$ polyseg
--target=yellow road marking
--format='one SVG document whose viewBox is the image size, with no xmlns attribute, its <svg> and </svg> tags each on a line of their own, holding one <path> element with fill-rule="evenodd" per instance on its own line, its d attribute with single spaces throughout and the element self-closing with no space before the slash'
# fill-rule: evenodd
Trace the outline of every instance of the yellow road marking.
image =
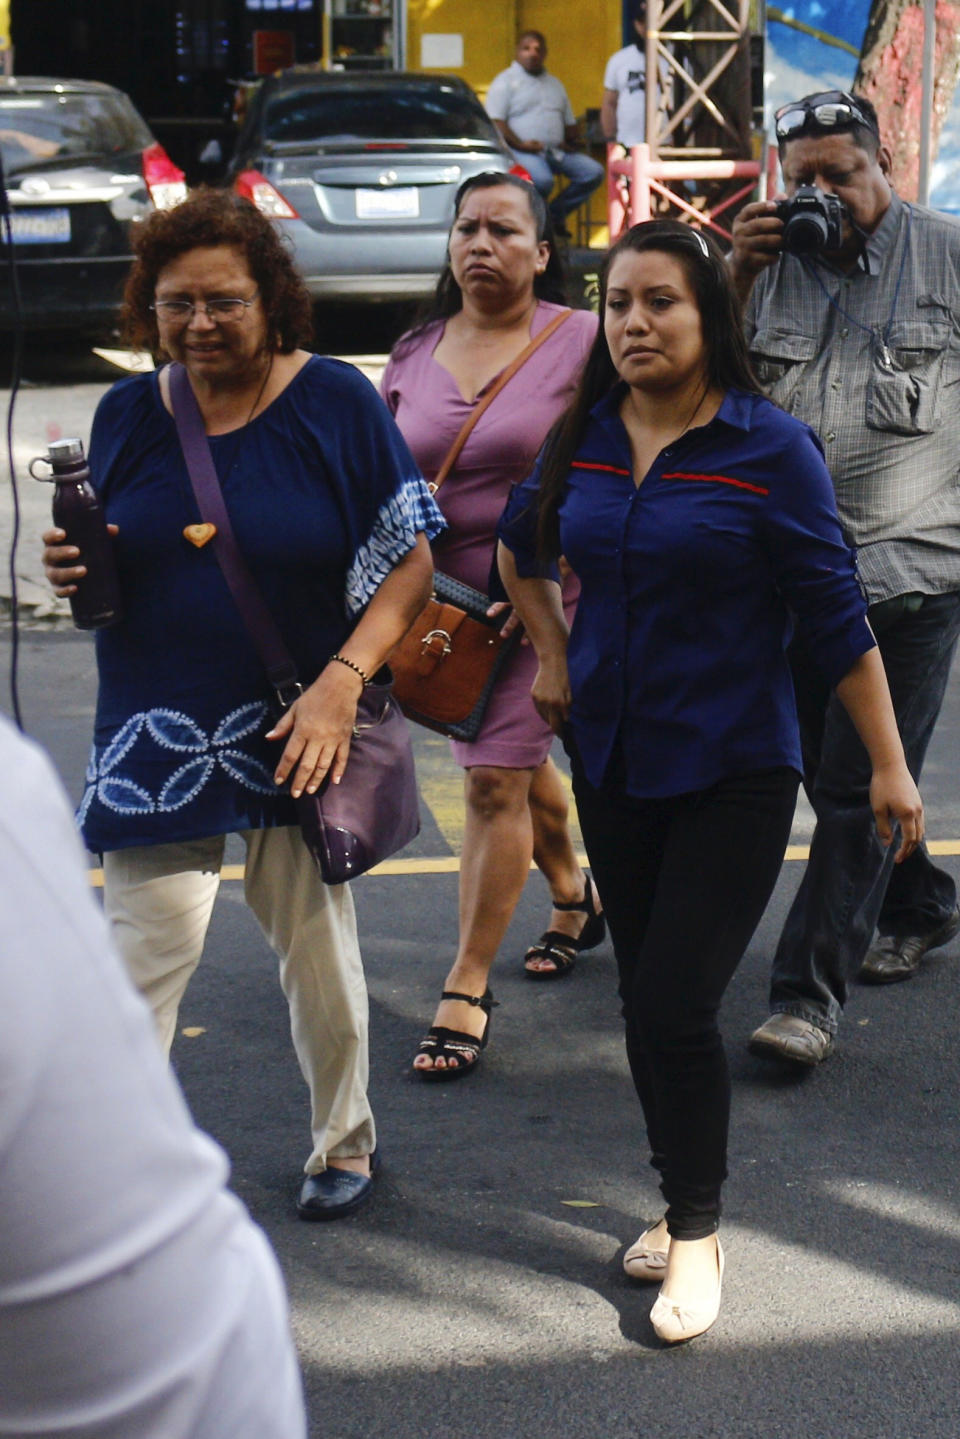
<svg viewBox="0 0 960 1439">
<path fill-rule="evenodd" d="M 461 858 L 457 855 L 435 857 L 414 857 L 391 859 L 375 867 L 369 874 L 375 876 L 400 876 L 459 873 Z M 951 856 L 960 855 L 960 839 L 929 840 L 926 847 L 932 855 Z M 809 845 L 788 845 L 784 857 L 786 861 L 805 861 L 809 856 Z M 244 874 L 244 865 L 228 864 L 221 869 L 221 879 L 225 881 L 242 881 Z M 88 871 L 89 884 L 94 887 L 103 887 L 103 869 L 94 868 Z M 581 851 L 576 854 L 581 864 L 588 864 L 587 855 Z M 531 870 L 537 867 L 531 863 Z"/>
<path fill-rule="evenodd" d="M 442 736 L 428 732 L 418 735 L 416 766 L 418 787 L 422 799 L 454 855 L 458 855 L 462 849 L 464 814 L 463 773 L 451 760 L 448 741 Z"/>
</svg>

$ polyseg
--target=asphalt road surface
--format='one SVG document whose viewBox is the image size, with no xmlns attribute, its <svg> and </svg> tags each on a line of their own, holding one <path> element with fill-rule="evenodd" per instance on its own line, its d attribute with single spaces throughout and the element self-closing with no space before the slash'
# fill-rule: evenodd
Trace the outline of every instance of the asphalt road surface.
<svg viewBox="0 0 960 1439">
<path fill-rule="evenodd" d="M 354 885 L 372 1005 L 372 1094 L 384 1162 L 371 1205 L 351 1219 L 327 1226 L 299 1222 L 293 1206 L 308 1145 L 306 1094 L 292 1055 L 274 963 L 232 880 L 223 884 L 203 963 L 187 995 L 173 1058 L 194 1115 L 231 1155 L 234 1186 L 275 1244 L 287 1278 L 314 1436 L 335 1439 L 723 1439 L 956 1439 L 960 1429 L 960 1130 L 958 1126 L 960 943 L 936 953 L 910 984 L 855 990 L 835 1053 L 815 1074 L 785 1079 L 745 1053 L 746 1038 L 763 1015 L 769 958 L 804 861 L 788 858 L 777 891 L 730 990 L 723 1015 L 734 1085 L 730 1167 L 723 1230 L 727 1264 L 722 1315 L 711 1333 L 679 1350 L 661 1349 L 647 1321 L 656 1288 L 631 1285 L 619 1268 L 624 1249 L 661 1210 L 626 1069 L 608 944 L 584 959 L 563 983 L 533 986 L 521 977 L 519 958 L 547 917 L 544 884 L 532 875 L 493 975 L 498 1007 L 480 1072 L 453 1086 L 425 1086 L 409 1077 L 409 1061 L 428 1022 L 455 942 L 460 781 L 439 740 L 417 735 L 424 797 L 423 831 L 394 870 Z M 23 635 L 20 687 L 27 728 L 50 749 L 74 798 L 79 791 L 91 725 L 93 674 L 90 640 L 67 630 Z M 928 829 L 953 874 L 960 868 L 960 680 L 955 676 L 925 774 Z M 809 823 L 800 812 L 792 854 L 799 854 Z M 4 670 L 11 652 L 8 630 L 0 636 Z"/>
</svg>

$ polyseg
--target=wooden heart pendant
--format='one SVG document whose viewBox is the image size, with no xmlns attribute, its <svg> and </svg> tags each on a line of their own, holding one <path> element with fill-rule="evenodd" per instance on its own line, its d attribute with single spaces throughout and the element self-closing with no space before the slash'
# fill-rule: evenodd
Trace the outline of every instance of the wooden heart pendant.
<svg viewBox="0 0 960 1439">
<path fill-rule="evenodd" d="M 192 544 L 198 548 L 202 547 L 217 534 L 217 527 L 208 521 L 204 523 L 192 524 L 186 526 L 183 531 L 184 537 Z"/>
</svg>

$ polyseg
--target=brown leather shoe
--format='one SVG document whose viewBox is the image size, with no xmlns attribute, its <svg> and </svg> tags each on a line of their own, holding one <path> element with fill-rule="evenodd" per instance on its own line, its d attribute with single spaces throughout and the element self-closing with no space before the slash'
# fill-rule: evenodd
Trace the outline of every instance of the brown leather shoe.
<svg viewBox="0 0 960 1439">
<path fill-rule="evenodd" d="M 858 976 L 861 982 L 876 984 L 898 982 L 912 978 L 918 972 L 925 953 L 946 943 L 960 931 L 960 905 L 952 913 L 938 929 L 922 936 L 882 936 L 867 954 Z"/>
<path fill-rule="evenodd" d="M 774 1013 L 753 1034 L 748 1043 L 748 1050 L 757 1056 L 809 1067 L 816 1066 L 831 1053 L 834 1043 L 833 1036 L 807 1020 L 784 1013 Z"/>
</svg>

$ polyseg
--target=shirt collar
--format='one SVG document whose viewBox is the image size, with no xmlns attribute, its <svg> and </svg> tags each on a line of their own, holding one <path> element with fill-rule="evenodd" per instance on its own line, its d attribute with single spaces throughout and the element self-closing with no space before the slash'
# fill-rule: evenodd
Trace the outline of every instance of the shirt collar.
<svg viewBox="0 0 960 1439">
<path fill-rule="evenodd" d="M 732 387 L 726 393 L 714 420 L 723 422 L 734 428 L 749 431 L 752 426 L 753 412 L 758 396 Z M 619 411 L 627 386 L 621 380 L 591 409 L 591 416 L 609 428 L 611 421 L 622 428 Z"/>
<path fill-rule="evenodd" d="M 901 218 L 904 211 L 904 205 L 897 194 L 891 190 L 891 201 L 880 222 L 868 238 L 865 249 L 867 263 L 865 267 L 870 274 L 879 273 L 888 252 L 894 243 L 899 230 Z"/>
<path fill-rule="evenodd" d="M 857 260 L 855 268 L 866 274 L 875 275 L 879 273 L 888 252 L 895 242 L 905 205 L 891 188 L 891 201 L 880 222 L 872 233 L 867 236 L 865 244 Z M 834 273 L 846 273 L 838 269 L 824 258 L 819 258 L 814 261 Z"/>
</svg>

